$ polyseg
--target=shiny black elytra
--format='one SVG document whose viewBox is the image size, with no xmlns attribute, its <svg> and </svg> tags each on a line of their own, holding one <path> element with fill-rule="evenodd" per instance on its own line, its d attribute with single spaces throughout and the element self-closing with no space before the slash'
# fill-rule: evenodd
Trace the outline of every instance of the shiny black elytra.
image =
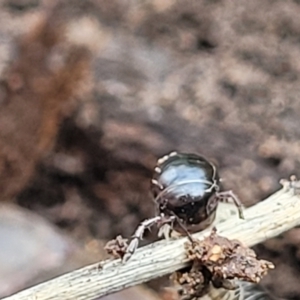
<svg viewBox="0 0 300 300">
<path fill-rule="evenodd" d="M 231 191 L 220 191 L 220 178 L 215 165 L 202 156 L 191 154 L 173 152 L 157 160 L 157 165 L 154 170 L 154 175 L 151 182 L 151 189 L 155 200 L 156 210 L 156 216 L 150 219 L 143 221 L 136 230 L 124 256 L 123 261 L 127 261 L 138 247 L 138 242 L 143 236 L 145 229 L 157 224 L 160 229 L 159 236 L 163 235 L 167 238 L 170 234 L 171 229 L 186 235 L 190 237 L 190 233 L 202 230 L 211 225 L 215 218 L 218 204 L 221 201 L 225 201 L 232 200 L 238 209 L 240 218 L 244 218 L 240 201 Z"/>
</svg>

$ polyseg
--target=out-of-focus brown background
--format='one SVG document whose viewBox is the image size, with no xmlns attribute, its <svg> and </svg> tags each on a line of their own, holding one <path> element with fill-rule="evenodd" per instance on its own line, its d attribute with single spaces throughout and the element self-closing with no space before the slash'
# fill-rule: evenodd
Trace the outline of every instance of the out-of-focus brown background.
<svg viewBox="0 0 300 300">
<path fill-rule="evenodd" d="M 149 191 L 149 181 L 157 158 L 173 150 L 201 153 L 217 161 L 226 187 L 233 189 L 248 207 L 279 188 L 278 179 L 294 174 L 299 175 L 300 133 L 300 1 L 274 0 L 208 0 L 191 1 L 154 0 L 150 1 L 130 0 L 45 1 L 33 0 L 2 0 L 0 4 L 0 214 L 0 296 L 8 295 L 25 287 L 104 257 L 102 248 L 106 241 L 119 234 L 130 236 L 140 220 L 152 216 L 153 205 Z M 274 261 L 276 268 L 262 283 L 277 295 L 289 299 L 300 299 L 299 229 L 294 229 L 282 236 L 256 247 L 261 257 Z M 169 299 L 161 279 L 145 287 L 111 296 L 111 299 L 132 299 L 136 298 Z M 155 234 L 147 234 L 146 243 L 155 238 Z"/>
</svg>

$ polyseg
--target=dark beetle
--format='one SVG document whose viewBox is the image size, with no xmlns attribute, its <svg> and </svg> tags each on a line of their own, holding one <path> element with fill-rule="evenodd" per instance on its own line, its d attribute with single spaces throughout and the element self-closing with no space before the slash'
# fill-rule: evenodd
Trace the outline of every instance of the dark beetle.
<svg viewBox="0 0 300 300">
<path fill-rule="evenodd" d="M 142 237 L 145 229 L 157 224 L 160 228 L 159 235 L 164 235 L 168 237 L 171 229 L 190 236 L 189 232 L 195 232 L 207 228 L 215 219 L 218 202 L 232 200 L 238 208 L 240 218 L 243 218 L 241 203 L 235 195 L 230 191 L 220 191 L 220 179 L 215 165 L 202 156 L 194 154 L 188 154 L 173 152 L 158 160 L 152 181 L 152 191 L 155 199 L 156 209 L 156 216 L 150 219 L 143 221 L 137 229 L 129 245 L 123 260 L 128 260 L 137 247 L 139 241 Z"/>
<path fill-rule="evenodd" d="M 172 151 L 172 153 L 160 159 L 157 164 L 152 182 L 152 189 L 158 208 L 159 213 L 163 213 L 166 215 L 176 215 L 180 220 L 182 225 L 190 232 L 194 232 L 205 228 L 214 221 L 217 205 L 217 201 L 215 201 L 215 195 L 219 190 L 220 179 L 215 166 L 203 157 L 193 154 L 180 154 Z M 175 225 L 176 227 L 173 228 L 177 231 L 182 232 L 182 228 Z"/>
</svg>

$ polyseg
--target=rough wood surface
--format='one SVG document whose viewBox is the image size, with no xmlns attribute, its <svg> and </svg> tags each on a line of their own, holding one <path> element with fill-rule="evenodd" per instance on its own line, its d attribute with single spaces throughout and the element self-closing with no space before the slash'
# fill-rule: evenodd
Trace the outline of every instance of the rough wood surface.
<svg viewBox="0 0 300 300">
<path fill-rule="evenodd" d="M 96 299 L 100 297 L 149 280 L 165 275 L 181 268 L 188 264 L 187 258 L 185 257 L 183 245 L 187 239 L 181 237 L 180 239 L 167 241 L 165 240 L 151 244 L 138 250 L 128 263 L 122 264 L 120 260 L 116 260 L 106 261 L 88 266 L 56 278 L 18 293 L 2 300 L 21 300 L 25 299 L 44 300 L 62 300 L 66 299 L 71 300 L 87 300 Z M 245 210 L 245 216 L 246 220 L 240 220 L 235 216 L 231 217 L 226 221 L 217 225 L 218 233 L 227 237 L 238 239 L 250 246 L 251 246 L 276 236 L 300 224 L 300 198 L 291 191 L 287 191 L 282 189 L 256 205 Z M 195 234 L 195 237 L 200 238 L 207 235 L 210 231 L 205 231 Z"/>
</svg>

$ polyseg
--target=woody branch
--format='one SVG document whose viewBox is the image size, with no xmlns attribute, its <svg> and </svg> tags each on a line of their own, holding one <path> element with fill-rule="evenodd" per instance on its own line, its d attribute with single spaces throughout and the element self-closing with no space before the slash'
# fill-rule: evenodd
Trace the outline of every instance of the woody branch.
<svg viewBox="0 0 300 300">
<path fill-rule="evenodd" d="M 132 258 L 127 263 L 122 263 L 120 259 L 110 260 L 105 261 L 82 268 L 35 286 L 11 296 L 2 300 L 26 300 L 30 299 L 39 300 L 92 300 L 150 280 L 171 273 L 188 265 L 189 261 L 185 254 L 184 243 L 187 242 L 187 237 L 174 240 L 163 240 L 138 249 Z M 286 188 L 280 190 L 269 197 L 265 200 L 249 208 L 244 210 L 245 220 L 241 220 L 236 216 L 231 217 L 226 221 L 217 225 L 218 234 L 231 239 L 238 239 L 246 245 L 251 246 L 276 236 L 300 224 L 300 197 L 294 193 L 294 189 L 290 189 L 286 182 Z M 209 235 L 210 231 L 208 230 L 194 234 L 193 238 L 202 239 Z"/>
</svg>

